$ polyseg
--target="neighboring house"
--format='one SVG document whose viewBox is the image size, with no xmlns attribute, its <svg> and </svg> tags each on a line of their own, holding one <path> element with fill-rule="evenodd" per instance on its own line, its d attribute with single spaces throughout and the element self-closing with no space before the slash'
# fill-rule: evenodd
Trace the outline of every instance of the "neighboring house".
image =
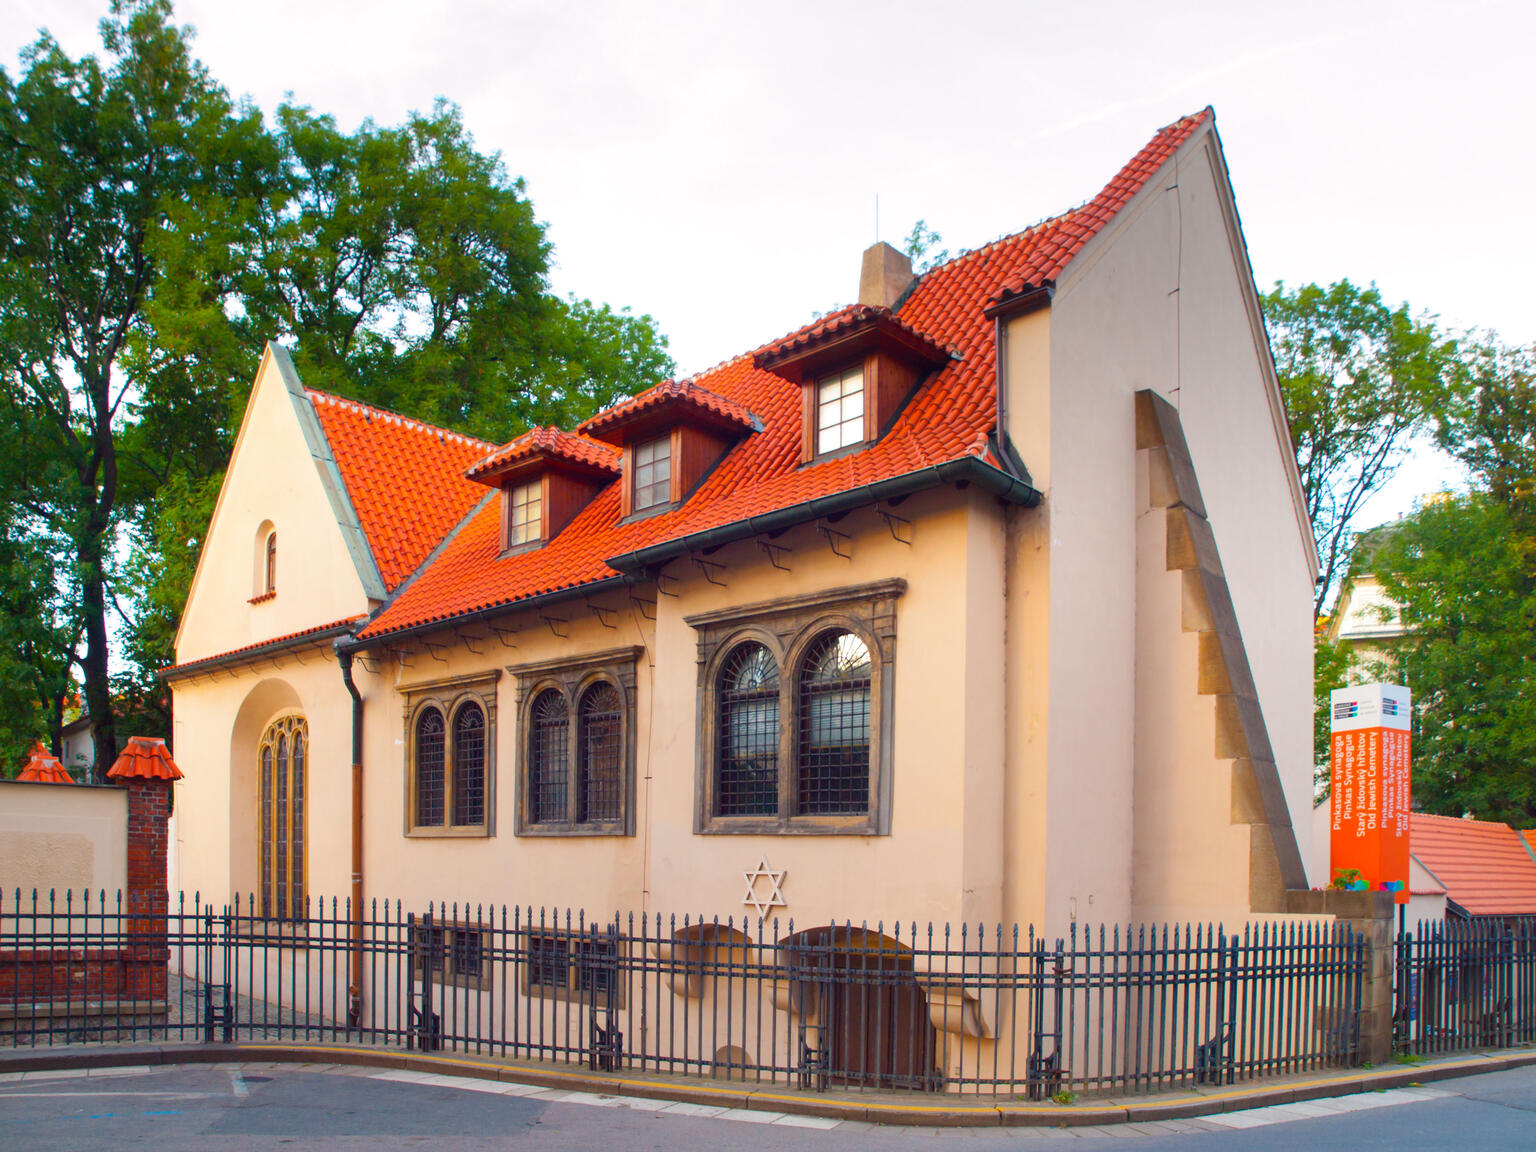
<svg viewBox="0 0 1536 1152">
<path fill-rule="evenodd" d="M 61 744 L 60 760 L 77 776 L 84 778 L 90 771 L 95 759 L 94 726 L 89 716 L 83 712 L 76 719 L 64 725 L 60 732 Z"/>
<path fill-rule="evenodd" d="M 1427 871 L 1445 891 L 1448 911 L 1459 915 L 1502 917 L 1536 915 L 1536 851 L 1526 837 L 1502 823 L 1413 813 L 1410 828 L 1410 850 L 1414 862 Z"/>
<path fill-rule="evenodd" d="M 1395 528 L 1391 523 L 1361 533 L 1356 540 L 1350 567 L 1342 581 L 1324 631 L 1326 638 L 1333 642 L 1348 641 L 1352 646 L 1352 662 L 1361 675 L 1376 676 L 1376 670 L 1391 676 L 1382 668 L 1407 630 L 1401 619 L 1400 606 L 1388 596 L 1371 569 L 1371 555 Z"/>
<path fill-rule="evenodd" d="M 1167 126 L 1089 203 L 913 277 L 907 260 L 883 244 L 865 253 L 859 301 L 690 380 L 664 383 L 571 429 L 542 428 L 497 446 L 303 387 L 283 349 L 268 347 L 257 374 L 183 618 L 173 668 L 180 887 L 220 899 L 243 892 L 272 920 L 300 916 L 307 896 L 518 902 L 586 910 L 792 917 L 798 930 L 845 920 L 1022 923 L 1060 932 L 1071 922 L 1245 917 L 1286 908 L 1286 891 L 1304 888 L 1311 787 L 1311 596 L 1317 566 L 1278 390 L 1212 112 Z"/>
</svg>

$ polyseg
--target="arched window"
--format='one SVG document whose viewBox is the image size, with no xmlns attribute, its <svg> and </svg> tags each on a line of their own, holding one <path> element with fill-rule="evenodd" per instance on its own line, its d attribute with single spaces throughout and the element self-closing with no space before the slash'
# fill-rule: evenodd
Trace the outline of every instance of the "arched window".
<svg viewBox="0 0 1536 1152">
<path fill-rule="evenodd" d="M 453 779 L 453 825 L 470 826 L 483 824 L 485 819 L 486 724 L 484 713 L 478 704 L 472 702 L 461 705 L 454 717 Z"/>
<path fill-rule="evenodd" d="M 262 592 L 269 595 L 276 592 L 277 548 L 277 534 L 275 529 L 266 536 L 265 547 L 264 580 Z"/>
<path fill-rule="evenodd" d="M 733 649 L 724 661 L 717 688 L 717 755 L 713 813 L 718 816 L 775 815 L 779 808 L 778 777 L 780 676 L 777 663 L 769 650 L 758 642 L 746 642 Z"/>
<path fill-rule="evenodd" d="M 616 685 L 604 680 L 594 683 L 583 692 L 579 705 L 578 726 L 578 760 L 579 784 L 577 821 L 584 824 L 616 821 L 621 815 L 623 716 L 621 697 Z"/>
<path fill-rule="evenodd" d="M 863 814 L 869 807 L 871 663 L 869 649 L 857 635 L 842 631 L 824 633 L 811 644 L 799 667 L 797 712 L 798 725 L 796 814 Z"/>
<path fill-rule="evenodd" d="M 568 710 L 564 694 L 552 688 L 542 692 L 533 702 L 529 735 L 528 820 L 534 824 L 566 820 L 569 735 Z"/>
<path fill-rule="evenodd" d="M 419 714 L 416 727 L 415 818 L 416 826 L 433 827 L 442 826 L 444 814 L 446 733 L 442 713 L 435 707 L 427 707 Z"/>
<path fill-rule="evenodd" d="M 307 725 L 303 717 L 287 716 L 272 723 L 263 734 L 258 749 L 260 775 L 259 832 L 260 884 L 259 897 L 262 917 L 282 920 L 303 918 L 305 911 L 305 810 L 307 742 Z"/>
</svg>

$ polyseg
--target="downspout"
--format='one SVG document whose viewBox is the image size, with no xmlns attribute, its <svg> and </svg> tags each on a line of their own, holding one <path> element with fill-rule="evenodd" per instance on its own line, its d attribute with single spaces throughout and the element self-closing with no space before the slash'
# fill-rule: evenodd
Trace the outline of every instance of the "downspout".
<svg viewBox="0 0 1536 1152">
<path fill-rule="evenodd" d="M 352 675 L 353 652 L 342 650 L 338 641 L 337 654 L 345 685 L 352 698 L 351 837 L 351 912 L 349 929 L 350 945 L 348 960 L 348 1028 L 360 1028 L 362 1005 L 361 979 L 363 942 L 363 701 Z"/>
</svg>

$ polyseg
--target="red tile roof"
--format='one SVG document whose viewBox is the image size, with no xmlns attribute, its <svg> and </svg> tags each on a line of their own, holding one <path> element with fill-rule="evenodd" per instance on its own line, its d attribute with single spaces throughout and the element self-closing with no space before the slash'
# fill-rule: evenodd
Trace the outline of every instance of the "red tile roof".
<svg viewBox="0 0 1536 1152">
<path fill-rule="evenodd" d="M 107 773 L 108 778 L 115 779 L 141 778 L 174 780 L 183 778 L 183 774 L 173 761 L 162 739 L 146 737 L 131 737 L 118 758 Z"/>
<path fill-rule="evenodd" d="M 751 411 L 743 404 L 691 381 L 666 380 L 630 399 L 621 402 L 597 414 L 578 426 L 578 430 L 588 436 L 609 440 L 621 429 L 634 422 L 643 414 L 662 409 L 680 410 L 704 417 L 709 423 L 751 431 L 755 426 Z"/>
<path fill-rule="evenodd" d="M 563 431 L 553 426 L 542 426 L 525 433 L 474 464 L 466 473 L 467 478 L 478 483 L 485 483 L 514 463 L 540 456 L 561 458 L 591 469 L 619 475 L 621 467 L 619 452 L 608 444 Z"/>
<path fill-rule="evenodd" d="M 995 424 L 993 325 L 983 310 L 1003 293 L 1056 277 L 1075 253 L 1213 113 L 1207 110 L 1162 129 L 1089 204 L 957 258 L 926 273 L 902 305 L 900 324 L 955 355 L 921 386 L 885 436 L 865 450 L 801 467 L 801 395 L 799 387 L 755 366 L 753 353 L 735 358 L 686 383 L 762 420 L 763 430 L 737 443 L 682 508 L 626 524 L 619 522 L 620 485 L 612 482 L 556 538 L 536 551 L 501 557 L 500 509 L 488 504 L 466 522 L 435 559 L 358 635 L 375 638 L 618 576 L 606 560 L 646 548 L 966 458 L 997 464 L 988 443 Z M 849 319 L 853 309 L 843 309 L 759 350 L 784 348 Z M 645 405 L 654 392 L 685 387 L 671 382 L 625 403 Z M 602 425 L 606 412 L 582 427 Z"/>
<path fill-rule="evenodd" d="M 59 760 L 50 753 L 39 739 L 31 748 L 29 760 L 16 779 L 23 781 L 68 784 L 74 781 Z"/>
<path fill-rule="evenodd" d="M 848 332 L 872 324 L 884 325 L 902 334 L 914 345 L 924 350 L 934 363 L 942 363 L 950 350 L 929 336 L 905 323 L 890 309 L 868 304 L 854 304 L 835 310 L 812 324 L 765 346 L 755 354 L 755 363 L 771 370 L 780 362 L 818 344 L 831 341 Z"/>
<path fill-rule="evenodd" d="M 465 478 L 469 467 L 496 449 L 495 445 L 325 393 L 307 389 L 385 586 L 391 592 L 418 567 L 454 526 L 486 495 L 484 488 Z"/>
<path fill-rule="evenodd" d="M 1534 854 L 1536 851 L 1536 828 L 1529 830 L 1524 830 L 1519 833 L 1522 837 L 1531 848 Z"/>
<path fill-rule="evenodd" d="M 1004 300 L 1033 286 L 1055 280 L 1085 244 L 1127 204 L 1197 128 L 1214 117 L 1212 109 L 1208 107 L 1199 113 L 1184 118 L 1164 128 L 1088 203 L 1075 210 L 1036 226 L 1031 232 L 1037 237 L 1029 261 L 1004 280 L 993 300 Z"/>
<path fill-rule="evenodd" d="M 296 646 L 295 642 L 311 638 L 318 640 L 350 631 L 354 626 L 367 619 L 363 614 L 337 621 L 319 625 L 192 661 L 163 668 L 156 674 L 162 678 L 172 678 L 201 671 L 247 656 L 254 658 L 278 650 Z"/>
<path fill-rule="evenodd" d="M 1443 883 L 1450 898 L 1475 915 L 1503 915 L 1536 913 L 1536 860 L 1527 852 L 1520 836 L 1506 824 L 1412 813 L 1410 827 L 1410 851 Z"/>
</svg>

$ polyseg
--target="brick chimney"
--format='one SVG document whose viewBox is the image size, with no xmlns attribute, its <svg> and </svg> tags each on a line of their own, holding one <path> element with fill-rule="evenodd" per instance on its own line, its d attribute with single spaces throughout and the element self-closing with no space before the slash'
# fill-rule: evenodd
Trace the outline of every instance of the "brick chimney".
<svg viewBox="0 0 1536 1152">
<path fill-rule="evenodd" d="M 891 308 L 914 280 L 910 258 L 883 242 L 878 242 L 863 253 L 859 295 L 859 303 Z"/>
</svg>

